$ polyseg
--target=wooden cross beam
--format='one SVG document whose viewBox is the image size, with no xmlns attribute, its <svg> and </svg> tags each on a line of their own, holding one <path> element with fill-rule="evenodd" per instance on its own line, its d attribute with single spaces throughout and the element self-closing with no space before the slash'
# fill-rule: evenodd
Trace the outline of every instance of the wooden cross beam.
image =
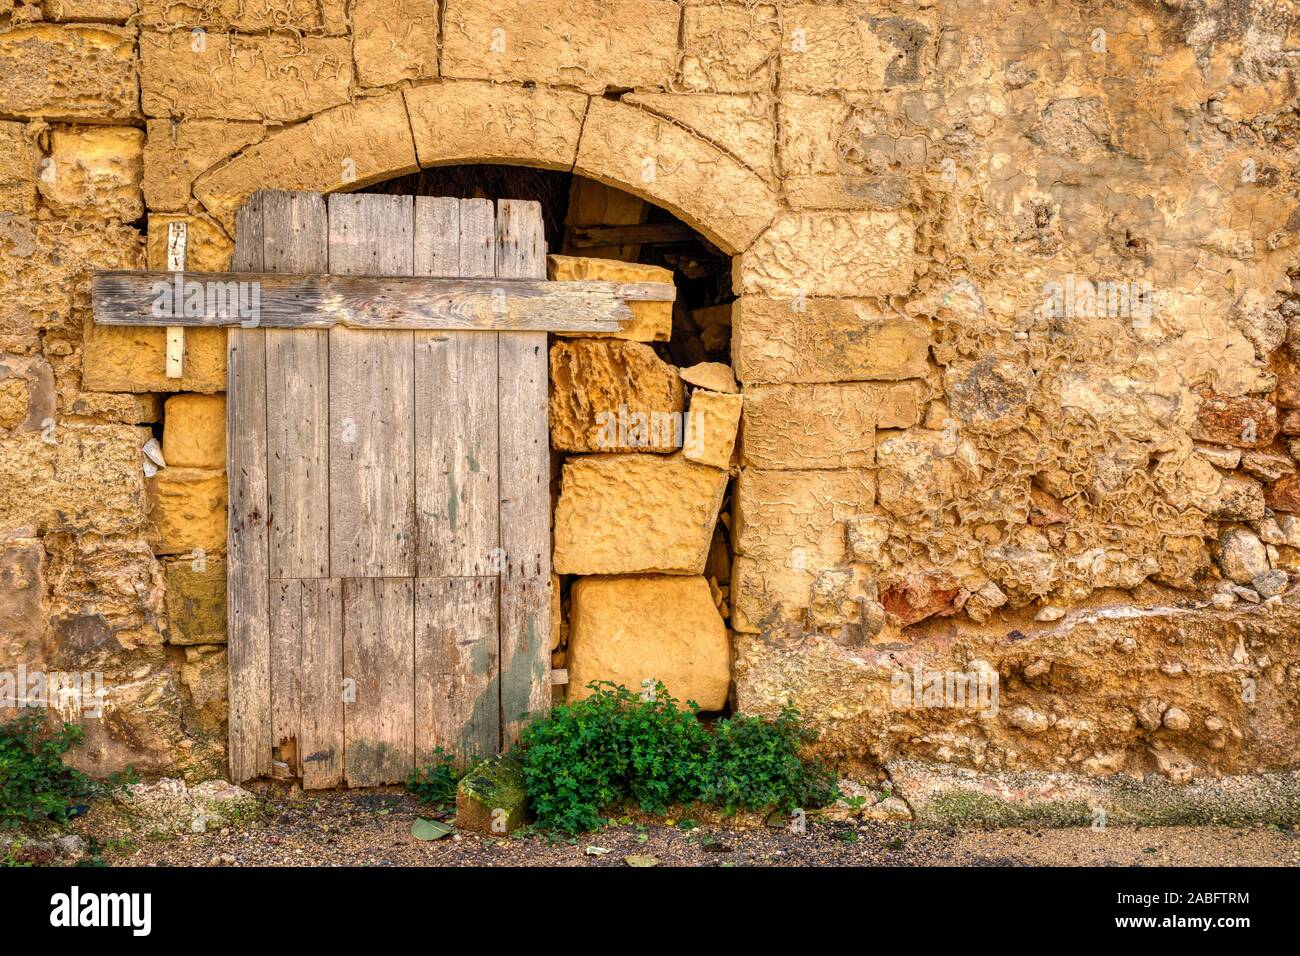
<svg viewBox="0 0 1300 956">
<path fill-rule="evenodd" d="M 615 332 L 632 316 L 628 301 L 674 301 L 676 293 L 673 283 L 584 281 L 552 281 L 537 279 L 478 278 L 131 271 L 96 271 L 92 280 L 93 319 L 103 325 L 322 329 L 337 326 L 375 330 L 471 330 L 500 331 Z"/>
</svg>

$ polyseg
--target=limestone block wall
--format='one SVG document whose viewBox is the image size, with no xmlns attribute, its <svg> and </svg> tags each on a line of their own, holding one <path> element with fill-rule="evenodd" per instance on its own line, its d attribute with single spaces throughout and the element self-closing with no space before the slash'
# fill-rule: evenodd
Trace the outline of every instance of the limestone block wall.
<svg viewBox="0 0 1300 956">
<path fill-rule="evenodd" d="M 167 223 L 186 221 L 192 269 L 227 263 L 235 211 L 258 188 L 351 190 L 437 164 L 503 162 L 571 171 L 662 205 L 733 258 L 732 365 L 741 391 L 701 387 L 688 400 L 709 424 L 701 452 L 595 447 L 553 399 L 553 446 L 567 456 L 555 521 L 556 571 L 576 577 L 567 612 L 571 652 L 622 619 L 666 660 L 722 645 L 702 560 L 730 481 L 729 676 L 690 666 L 677 679 L 748 710 L 770 711 L 792 698 L 821 730 L 827 753 L 871 767 L 906 755 L 976 767 L 1162 772 L 1171 777 L 1297 766 L 1300 731 L 1300 623 L 1292 584 L 1300 568 L 1300 289 L 1293 148 L 1296 21 L 1285 8 L 1224 0 L 759 2 L 699 0 L 420 0 L 165 4 L 150 0 L 0 0 L 0 667 L 104 672 L 109 700 L 81 758 L 89 767 L 222 773 L 224 477 L 215 428 L 225 376 L 222 332 L 189 332 L 184 378 L 165 377 L 164 332 L 90 326 L 88 271 L 164 265 Z M 624 390 L 686 405 L 681 373 L 645 352 L 657 333 L 643 330 L 611 344 L 561 338 L 551 353 L 555 374 L 609 386 L 557 389 L 589 413 Z M 901 706 L 889 693 L 900 671 L 997 674 L 1000 710 Z M 168 466 L 146 479 L 142 446 L 157 437 Z M 722 437 L 740 408 L 740 444 L 729 453 Z M 652 626 L 665 606 L 677 610 L 673 635 Z"/>
</svg>

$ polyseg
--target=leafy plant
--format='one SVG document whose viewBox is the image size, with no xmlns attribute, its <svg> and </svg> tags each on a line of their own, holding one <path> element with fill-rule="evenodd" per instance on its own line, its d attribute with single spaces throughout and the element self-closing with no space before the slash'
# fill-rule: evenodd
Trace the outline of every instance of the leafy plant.
<svg viewBox="0 0 1300 956">
<path fill-rule="evenodd" d="M 699 722 L 693 702 L 684 711 L 659 683 L 648 700 L 610 682 L 592 682 L 593 694 L 580 701 L 556 706 L 548 716 L 525 725 L 520 740 L 525 788 L 539 828 L 573 833 L 599 828 L 603 808 L 630 801 L 647 812 L 662 813 L 671 805 L 701 801 L 717 804 L 727 810 L 773 808 L 786 812 L 797 806 L 822 806 L 834 799 L 834 776 L 818 763 L 801 758 L 799 750 L 816 736 L 802 726 L 797 711 L 787 706 L 775 721 L 741 715 L 718 721 L 712 732 Z"/>
<path fill-rule="evenodd" d="M 433 752 L 433 763 L 416 769 L 409 775 L 406 784 L 407 791 L 416 796 L 420 803 L 442 806 L 455 803 L 457 786 L 463 774 L 454 764 L 454 758 L 439 746 Z"/>
<path fill-rule="evenodd" d="M 23 824 L 48 821 L 63 822 L 74 816 L 79 801 L 103 791 L 104 786 L 63 763 L 62 755 L 82 739 L 83 731 L 79 726 L 65 722 L 58 730 L 51 732 L 45 726 L 43 710 L 30 710 L 10 721 L 0 724 L 0 827 L 15 829 Z"/>
<path fill-rule="evenodd" d="M 788 704 L 773 721 L 740 714 L 718 722 L 713 732 L 702 793 L 703 801 L 720 805 L 728 812 L 743 809 L 757 810 L 771 808 L 785 813 L 799 807 L 823 807 L 836 798 L 835 775 L 819 762 L 806 760 L 799 755 L 803 745 L 816 739 L 816 734 L 803 726 L 797 710 Z"/>
</svg>

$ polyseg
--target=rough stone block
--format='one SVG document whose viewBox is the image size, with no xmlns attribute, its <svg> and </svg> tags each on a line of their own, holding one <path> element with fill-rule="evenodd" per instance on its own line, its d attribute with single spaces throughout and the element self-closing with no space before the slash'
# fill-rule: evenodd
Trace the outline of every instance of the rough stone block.
<svg viewBox="0 0 1300 956">
<path fill-rule="evenodd" d="M 525 159 L 532 165 L 568 171 L 575 160 L 588 96 L 568 90 L 511 86 L 473 81 L 436 83 L 404 91 L 420 164 L 518 162 Z"/>
<path fill-rule="evenodd" d="M 553 255 L 548 257 L 548 278 L 554 281 L 578 281 L 587 280 L 670 283 L 674 280 L 671 270 L 656 266 L 605 259 Z M 619 332 L 608 337 L 646 342 L 669 340 L 672 328 L 672 302 L 633 301 L 628 304 L 633 316 Z M 587 337 L 598 333 L 562 333 L 567 337 Z"/>
<path fill-rule="evenodd" d="M 845 300 L 782 300 L 745 296 L 734 302 L 733 317 L 732 355 L 738 378 L 748 386 L 760 383 L 807 383 L 918 378 L 927 375 L 930 338 L 926 326 L 918 321 L 884 313 L 870 302 Z"/>
<path fill-rule="evenodd" d="M 227 519 L 227 484 L 225 470 L 167 467 L 148 480 L 151 508 L 150 517 L 158 533 L 157 554 L 186 555 L 199 551 L 209 554 L 224 552 L 226 547 Z"/>
<path fill-rule="evenodd" d="M 742 413 L 742 397 L 738 394 L 728 394 L 697 388 L 692 392 L 682 455 L 688 459 L 723 470 L 729 469 Z"/>
<path fill-rule="evenodd" d="M 1190 433 L 1195 440 L 1243 448 L 1260 448 L 1270 444 L 1278 431 L 1277 407 L 1264 399 L 1248 397 L 1230 397 L 1202 391 L 1196 421 Z"/>
<path fill-rule="evenodd" d="M 163 455 L 168 467 L 222 469 L 226 468 L 226 404 L 224 395 L 194 395 L 187 394 L 168 397 L 165 406 L 163 441 Z"/>
<path fill-rule="evenodd" d="M 679 12 L 677 3 L 666 0 L 445 0 L 445 33 L 442 56 L 442 75 L 449 77 L 576 87 L 588 93 L 602 93 L 608 87 L 630 88 L 667 87 L 673 76 L 676 58 Z"/>
<path fill-rule="evenodd" d="M 793 90 L 820 92 L 847 91 L 882 91 L 896 86 L 912 84 L 921 77 L 921 59 L 933 34 L 931 27 L 917 21 L 876 15 L 869 7 L 855 4 L 840 6 L 804 4 L 784 7 L 782 21 L 783 32 L 780 65 L 783 86 Z"/>
<path fill-rule="evenodd" d="M 777 213 L 779 206 L 775 193 L 759 175 L 697 135 L 676 124 L 630 104 L 593 97 L 585 121 L 574 172 L 625 190 L 666 208 L 731 255 L 749 247 Z"/>
<path fill-rule="evenodd" d="M 61 215 L 115 218 L 124 221 L 133 221 L 143 215 L 144 206 L 141 188 L 144 133 L 137 128 L 120 126 L 80 126 L 56 128 L 51 135 L 48 162 L 42 168 L 39 186 L 44 202 Z"/>
<path fill-rule="evenodd" d="M 36 210 L 38 157 L 36 147 L 25 137 L 26 125 L 20 122 L 0 121 L 0 214 L 6 213 L 17 216 L 33 216 Z"/>
<path fill-rule="evenodd" d="M 586 685 L 593 681 L 609 681 L 639 693 L 655 681 L 663 682 L 667 693 L 683 705 L 692 700 L 707 712 L 724 708 L 730 684 L 730 650 L 727 630 L 716 607 L 707 581 L 702 577 L 635 577 L 583 578 L 572 587 L 568 659 L 570 700 L 580 700 L 592 693 Z"/>
<path fill-rule="evenodd" d="M 47 360 L 41 356 L 0 355 L 0 434 L 22 431 L 42 431 L 55 416 L 57 409 L 54 374 Z"/>
<path fill-rule="evenodd" d="M 683 382 L 715 392 L 733 394 L 739 390 L 731 367 L 725 363 L 715 362 L 704 362 L 678 370 Z"/>
<path fill-rule="evenodd" d="M 265 131 L 260 123 L 217 120 L 196 120 L 174 123 L 169 120 L 148 120 L 144 155 L 143 190 L 149 208 L 154 211 L 169 211 L 183 209 L 190 200 L 192 184 L 197 177 L 220 162 L 263 138 Z"/>
<path fill-rule="evenodd" d="M 224 272 L 229 268 L 234 246 L 231 240 L 216 222 L 204 216 L 165 214 L 149 215 L 146 245 L 147 268 L 166 271 L 168 264 L 169 223 L 184 222 L 186 226 L 185 268 L 189 271 L 201 271 Z"/>
<path fill-rule="evenodd" d="M 201 555 L 165 561 L 166 599 L 169 643 L 181 645 L 218 644 L 227 642 L 227 572 L 225 560 L 218 556 Z"/>
<path fill-rule="evenodd" d="M 554 571 L 560 574 L 628 574 L 637 573 L 700 574 L 703 569 L 728 477 L 725 472 L 690 462 L 679 455 L 665 456 L 630 454 L 570 458 L 564 466 L 561 492 L 555 515 Z"/>
<path fill-rule="evenodd" d="M 683 8 L 682 34 L 681 83 L 686 89 L 719 93 L 766 92 L 772 88 L 781 38 L 779 14 L 775 5 L 690 0 Z"/>
<path fill-rule="evenodd" d="M 0 75 L 6 79 L 0 90 L 0 113 L 16 116 L 41 117 L 50 120 L 80 120 L 115 122 L 138 117 L 138 88 L 135 59 L 135 29 L 103 26 L 60 26 L 41 24 L 0 32 Z"/>
<path fill-rule="evenodd" d="M 455 826 L 461 830 L 500 837 L 507 836 L 526 822 L 527 808 L 527 796 L 523 780 L 523 768 L 517 755 L 503 754 L 488 758 L 463 777 L 457 787 Z"/>
<path fill-rule="evenodd" d="M 358 82 L 363 86 L 383 86 L 406 80 L 428 79 L 436 76 L 439 41 L 438 0 L 357 0 L 352 4 L 353 50 Z"/>
<path fill-rule="evenodd" d="M 85 313 L 90 307 L 90 272 L 95 269 L 138 269 L 143 267 L 142 240 L 138 230 L 112 222 L 13 220 L 0 224 L 0 350 L 28 354 L 42 350 L 42 332 L 46 349 L 54 338 L 76 341 L 80 337 Z"/>
<path fill-rule="evenodd" d="M 288 37 L 276 35 L 209 37 L 204 44 L 195 45 L 188 31 L 167 33 L 146 31 L 140 35 L 140 82 L 142 107 L 146 116 L 292 122 L 349 101 L 352 66 L 350 43 L 348 38 L 320 37 Z"/>
<path fill-rule="evenodd" d="M 76 22 L 107 23 L 124 22 L 137 12 L 137 0 L 43 0 L 42 7 L 47 20 L 62 22 Z"/>
<path fill-rule="evenodd" d="M 706 139 L 731 153 L 766 179 L 774 177 L 774 111 L 772 97 L 713 94 L 639 93 L 625 94 L 624 101 L 669 118 L 697 132 Z"/>
<path fill-rule="evenodd" d="M 683 433 L 683 386 L 676 370 L 658 357 L 650 347 L 637 342 L 589 339 L 556 341 L 550 351 L 550 420 L 551 448 L 573 452 L 672 451 L 681 445 Z"/>
<path fill-rule="evenodd" d="M 103 326 L 87 322 L 83 358 L 83 384 L 90 390 L 117 392 L 166 392 L 183 391 L 209 393 L 224 391 L 226 384 L 226 333 L 224 329 L 187 329 L 185 335 L 185 352 L 182 378 L 169 378 L 166 374 L 166 329 L 161 327 Z"/>
<path fill-rule="evenodd" d="M 1300 474 L 1295 474 L 1281 479 L 1268 486 L 1265 492 L 1265 503 L 1275 511 L 1300 514 Z"/>
<path fill-rule="evenodd" d="M 857 297 L 878 297 L 906 294 L 912 287 L 915 268 L 915 224 L 909 211 L 864 210 L 848 212 L 788 212 L 781 215 L 736 262 L 737 285 L 743 295 Z"/>
<path fill-rule="evenodd" d="M 763 469 L 812 469 L 861 468 L 874 466 L 875 429 L 911 427 L 919 422 L 922 408 L 921 388 L 918 382 L 750 386 L 747 390 L 742 443 L 744 464 Z"/>
<path fill-rule="evenodd" d="M 844 564 L 847 555 L 846 522 L 871 510 L 875 500 L 875 481 L 872 472 L 859 469 L 835 471 L 771 471 L 745 467 L 737 482 L 733 509 L 736 553 L 752 558 L 781 562 L 794 571 L 818 571 Z"/>
<path fill-rule="evenodd" d="M 136 530 L 144 523 L 145 501 L 140 449 L 149 436 L 147 429 L 116 425 L 57 425 L 50 429 L 18 433 L 0 440 L 0 487 L 12 492 L 0 496 L 0 529 L 35 525 L 39 531 L 93 532 L 99 534 L 122 534 Z"/>
<path fill-rule="evenodd" d="M 934 510 L 964 497 L 978 471 L 973 447 L 968 442 L 960 442 L 941 431 L 914 428 L 884 436 L 878 436 L 877 457 L 880 507 L 898 517 Z M 1026 520 L 1029 505 L 1027 481 L 1023 491 L 1023 503 L 1017 498 L 1015 504 L 1022 505 Z M 999 496 L 990 493 L 988 502 L 991 506 Z M 1011 489 L 1002 489 L 1009 497 Z"/>
<path fill-rule="evenodd" d="M 341 22 L 331 22 L 331 13 L 340 18 L 342 0 L 276 0 L 264 3 L 248 3 L 241 0 L 140 0 L 142 23 L 148 26 L 200 27 L 208 32 L 207 43 L 220 43 L 222 33 L 233 32 L 253 33 L 275 29 L 318 32 L 340 32 Z"/>
<path fill-rule="evenodd" d="M 418 166 L 402 94 L 396 92 L 323 111 L 306 122 L 287 128 L 248 148 L 224 166 L 200 176 L 194 183 L 194 194 L 232 236 L 235 212 L 258 189 L 307 190 L 325 192 L 353 189 L 415 171 Z"/>
</svg>

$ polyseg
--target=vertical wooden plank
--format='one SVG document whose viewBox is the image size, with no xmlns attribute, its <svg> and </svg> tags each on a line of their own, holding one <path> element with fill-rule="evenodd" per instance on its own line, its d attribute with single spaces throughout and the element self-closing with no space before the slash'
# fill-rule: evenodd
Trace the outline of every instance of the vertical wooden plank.
<svg viewBox="0 0 1300 956">
<path fill-rule="evenodd" d="M 372 332 L 336 329 L 329 332 L 331 575 L 343 578 L 344 672 L 355 697 L 344 705 L 344 777 L 350 786 L 402 782 L 414 766 L 415 706 L 414 637 L 415 511 L 414 458 L 414 335 L 409 332 Z M 329 198 L 329 267 L 336 274 L 411 275 L 413 268 L 413 197 L 337 193 Z"/>
<path fill-rule="evenodd" d="M 435 746 L 457 755 L 462 764 L 471 758 L 489 756 L 498 752 L 500 736 L 498 605 L 498 580 L 494 577 L 421 578 L 417 583 L 415 613 L 416 641 L 416 693 L 415 716 L 417 765 L 430 763 Z"/>
<path fill-rule="evenodd" d="M 295 775 L 300 775 L 300 732 L 303 691 L 302 679 L 303 625 L 301 583 L 296 580 L 274 580 L 270 581 L 270 648 L 271 708 L 273 759 L 287 763 L 289 771 Z"/>
<path fill-rule="evenodd" d="M 414 766 L 414 581 L 410 578 L 369 578 L 343 580 L 344 654 L 346 676 L 354 682 L 355 701 L 345 701 L 345 776 L 349 786 L 369 786 L 403 782 Z"/>
<path fill-rule="evenodd" d="M 344 699 L 352 697 L 353 688 L 344 683 L 343 658 L 342 585 L 337 579 L 314 579 L 301 582 L 303 634 L 302 639 L 302 681 L 303 695 L 299 749 L 303 788 L 308 789 L 332 788 L 342 784 L 344 760 Z"/>
<path fill-rule="evenodd" d="M 415 509 L 413 463 L 414 424 L 413 333 L 404 331 L 361 331 L 339 328 L 329 331 L 330 403 L 330 573 L 337 577 L 380 576 L 412 576 L 415 572 Z M 336 194 L 329 197 L 329 266 L 335 274 L 411 275 L 413 267 L 413 197 L 364 194 Z"/>
<path fill-rule="evenodd" d="M 551 638 L 550 596 L 551 582 L 547 352 L 546 333 L 499 333 L 498 365 L 501 546 L 505 552 L 500 601 L 502 748 L 514 744 L 526 715 L 548 711 Z M 504 278 L 544 277 L 546 250 L 540 204 L 529 201 L 500 200 L 497 210 L 497 275 Z"/>
<path fill-rule="evenodd" d="M 228 334 L 227 432 L 228 516 L 228 570 L 229 754 L 231 777 L 236 783 L 271 774 L 272 741 L 269 633 L 268 579 L 265 381 L 265 333 L 256 329 L 232 329 Z M 263 260 L 262 214 L 260 197 L 256 195 L 237 213 L 236 245 L 231 266 L 238 271 L 261 271 Z"/>
<path fill-rule="evenodd" d="M 422 196 L 414 199 L 414 274 L 419 276 L 459 277 L 460 221 L 460 199 Z"/>
<path fill-rule="evenodd" d="M 415 478 L 418 539 L 417 572 L 421 577 L 497 574 L 498 533 L 496 332 L 416 332 L 415 337 Z M 469 247 L 471 268 L 483 269 L 488 259 L 495 266 L 492 203 L 485 201 L 420 198 L 415 206 L 416 275 L 420 268 L 460 270 L 462 238 Z M 485 247 L 484 236 L 493 241 Z"/>
<path fill-rule="evenodd" d="M 268 497 L 270 512 L 269 540 L 271 576 L 278 578 L 316 578 L 329 576 L 328 363 L 328 332 L 321 330 L 275 330 L 267 330 L 267 411 L 269 476 Z M 263 192 L 264 272 L 322 274 L 328 270 L 328 225 L 325 201 L 318 193 Z"/>
</svg>

